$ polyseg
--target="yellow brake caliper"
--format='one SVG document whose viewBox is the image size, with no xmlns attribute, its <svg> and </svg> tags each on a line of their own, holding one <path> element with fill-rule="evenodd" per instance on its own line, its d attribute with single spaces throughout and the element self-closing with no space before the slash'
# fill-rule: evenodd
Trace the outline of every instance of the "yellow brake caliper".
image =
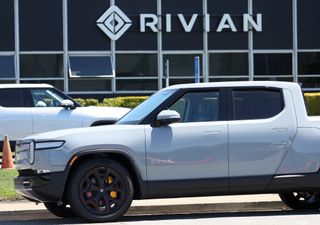
<svg viewBox="0 0 320 225">
<path fill-rule="evenodd" d="M 109 195 L 112 199 L 116 199 L 117 197 L 117 192 L 115 191 L 110 191 Z M 107 180 L 107 184 L 110 185 L 113 183 L 113 177 L 109 176 L 108 175 L 106 182 Z"/>
</svg>

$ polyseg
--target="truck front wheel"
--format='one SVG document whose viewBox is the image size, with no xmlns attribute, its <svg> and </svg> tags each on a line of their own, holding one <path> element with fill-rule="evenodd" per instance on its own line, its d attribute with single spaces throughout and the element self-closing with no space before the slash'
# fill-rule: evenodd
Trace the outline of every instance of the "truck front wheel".
<svg viewBox="0 0 320 225">
<path fill-rule="evenodd" d="M 68 196 L 71 207 L 75 214 L 90 222 L 100 222 L 115 221 L 125 213 L 130 207 L 133 197 L 133 186 L 130 175 L 126 169 L 122 165 L 115 161 L 103 158 L 96 158 L 87 161 L 80 165 L 72 175 L 68 188 Z"/>
<path fill-rule="evenodd" d="M 311 192 L 294 192 L 280 193 L 279 195 L 282 201 L 289 207 L 295 210 L 312 210 L 319 209 L 320 207 L 320 195 L 319 191 L 315 191 Z"/>
</svg>

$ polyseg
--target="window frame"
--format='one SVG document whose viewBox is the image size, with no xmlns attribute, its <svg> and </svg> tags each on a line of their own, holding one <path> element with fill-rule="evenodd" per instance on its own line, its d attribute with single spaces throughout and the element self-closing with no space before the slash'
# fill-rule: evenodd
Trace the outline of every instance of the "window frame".
<svg viewBox="0 0 320 225">
<path fill-rule="evenodd" d="M 68 63 L 67 68 L 68 66 L 68 72 L 69 78 L 106 78 L 114 78 L 115 76 L 115 70 L 112 55 L 110 54 L 106 55 L 100 54 L 93 54 L 95 55 L 89 54 L 91 55 L 83 54 L 69 54 L 68 57 Z M 86 58 L 95 57 L 106 57 L 110 58 L 110 63 L 112 72 L 111 76 L 110 74 L 96 75 L 73 75 L 72 72 L 72 68 L 70 60 L 71 57 L 88 57 Z"/>
<path fill-rule="evenodd" d="M 249 87 L 245 86 L 243 87 L 229 87 L 228 90 L 228 121 L 243 121 L 262 120 L 267 120 L 275 117 L 279 115 L 284 110 L 286 106 L 285 105 L 283 90 L 282 88 L 272 87 L 261 86 Z M 281 97 L 281 111 L 271 117 L 264 118 L 246 119 L 236 119 L 235 116 L 235 109 L 234 105 L 233 92 L 234 90 L 238 90 L 255 91 L 268 91 L 279 92 Z"/>
</svg>

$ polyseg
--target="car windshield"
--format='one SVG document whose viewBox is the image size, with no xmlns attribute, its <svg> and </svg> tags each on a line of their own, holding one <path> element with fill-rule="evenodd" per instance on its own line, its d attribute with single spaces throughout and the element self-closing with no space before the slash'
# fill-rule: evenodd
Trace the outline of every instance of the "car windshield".
<svg viewBox="0 0 320 225">
<path fill-rule="evenodd" d="M 159 91 L 154 94 L 149 98 L 132 110 L 118 121 L 117 124 L 138 124 L 148 115 L 155 109 L 163 102 L 171 96 L 176 90 L 165 90 L 163 91 Z"/>
</svg>

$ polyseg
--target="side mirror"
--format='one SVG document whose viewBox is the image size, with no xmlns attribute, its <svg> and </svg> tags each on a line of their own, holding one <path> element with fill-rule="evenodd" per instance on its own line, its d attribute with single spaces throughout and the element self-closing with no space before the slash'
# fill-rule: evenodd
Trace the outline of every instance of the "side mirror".
<svg viewBox="0 0 320 225">
<path fill-rule="evenodd" d="M 75 107 L 74 103 L 70 100 L 68 99 L 64 100 L 63 100 L 60 105 L 62 107 L 66 109 L 74 109 Z"/>
<path fill-rule="evenodd" d="M 173 110 L 163 110 L 158 114 L 157 119 L 155 122 L 155 126 L 163 126 L 178 122 L 179 122 L 181 118 L 179 113 Z"/>
</svg>

